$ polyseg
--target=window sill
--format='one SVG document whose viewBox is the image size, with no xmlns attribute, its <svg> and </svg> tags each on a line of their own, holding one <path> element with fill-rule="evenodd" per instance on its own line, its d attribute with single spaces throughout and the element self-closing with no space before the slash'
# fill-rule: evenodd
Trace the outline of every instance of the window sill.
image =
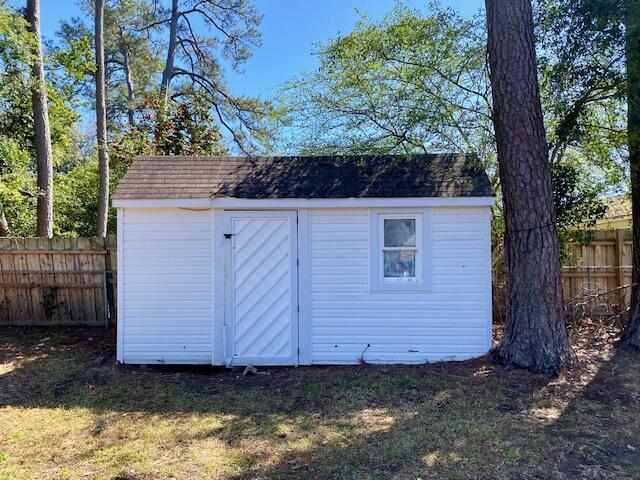
<svg viewBox="0 0 640 480">
<path fill-rule="evenodd" d="M 429 293 L 432 291 L 431 286 L 421 283 L 408 283 L 410 282 L 403 283 L 397 282 L 399 283 L 381 283 L 371 284 L 369 290 L 372 293 Z"/>
</svg>

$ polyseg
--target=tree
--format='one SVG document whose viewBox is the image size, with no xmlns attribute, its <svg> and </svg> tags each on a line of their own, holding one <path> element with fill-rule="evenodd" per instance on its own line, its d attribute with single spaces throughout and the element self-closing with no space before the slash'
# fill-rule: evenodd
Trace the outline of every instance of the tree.
<svg viewBox="0 0 640 480">
<path fill-rule="evenodd" d="M 114 138 L 111 147 L 115 177 L 120 178 L 135 156 L 144 155 L 228 155 L 229 153 L 224 144 L 222 136 L 208 108 L 201 104 L 176 103 L 172 102 L 166 105 L 162 96 L 156 95 L 145 98 L 136 113 L 140 120 L 133 128 L 123 132 Z"/>
<path fill-rule="evenodd" d="M 119 36 L 120 46 L 119 51 L 122 57 L 122 69 L 124 74 L 127 91 L 127 114 L 129 126 L 134 128 L 135 124 L 134 108 L 135 96 L 129 54 L 129 47 L 128 47 L 123 27 L 119 25 Z"/>
<path fill-rule="evenodd" d="M 157 20 L 158 11 L 147 0 L 106 0 L 104 7 L 104 25 L 105 85 L 110 95 L 105 106 L 109 131 L 118 131 L 134 125 L 137 100 L 158 90 L 158 79 L 161 74 L 163 62 L 160 58 L 161 43 L 160 32 L 163 26 L 148 27 Z M 56 36 L 57 42 L 51 46 L 52 53 L 60 59 L 60 63 L 75 74 L 73 89 L 91 104 L 95 101 L 94 68 L 93 52 L 91 56 L 91 66 L 74 63 L 79 56 L 67 54 L 89 44 L 89 51 L 94 52 L 94 28 L 90 28 L 79 17 L 63 22 Z M 95 15 L 95 2 L 91 0 L 84 0 L 80 5 L 87 14 Z"/>
<path fill-rule="evenodd" d="M 200 103 L 210 109 L 218 125 L 238 151 L 245 153 L 266 152 L 272 148 L 276 121 L 279 115 L 270 102 L 249 97 L 233 95 L 227 86 L 224 73 L 227 66 L 237 71 L 260 43 L 259 25 L 261 18 L 250 0 L 171 0 L 169 8 L 154 0 L 105 0 L 105 40 L 106 82 L 110 93 L 107 105 L 107 115 L 110 131 L 117 133 L 133 127 L 139 119 L 135 115 L 140 101 L 154 93 L 160 93 L 167 103 Z M 67 48 L 87 35 L 87 29 L 79 19 L 64 24 L 61 33 L 63 47 Z M 85 10 L 93 10 L 93 0 L 83 0 L 81 4 Z M 92 92 L 90 85 L 82 91 L 90 99 Z"/>
<path fill-rule="evenodd" d="M 625 128 L 626 77 L 624 63 L 624 42 L 616 39 L 612 34 L 618 28 L 604 27 L 594 24 L 592 16 L 596 5 L 610 4 L 610 0 L 537 0 L 537 35 L 543 104 L 550 147 L 550 160 L 553 165 L 566 154 L 582 150 L 585 157 L 596 158 L 600 164 L 615 161 L 618 168 L 610 169 L 609 173 L 623 174 L 627 154 Z M 610 184 L 620 183 L 620 178 L 606 178 Z"/>
<path fill-rule="evenodd" d="M 486 0 L 488 39 L 487 47 L 494 110 L 493 117 L 504 206 L 505 232 L 505 248 L 507 268 L 507 311 L 504 335 L 493 354 L 503 364 L 549 375 L 557 375 L 562 368 L 573 364 L 574 358 L 568 339 L 564 317 L 558 241 L 553 203 L 551 179 L 537 75 L 532 13 L 530 0 Z"/>
<path fill-rule="evenodd" d="M 601 197 L 624 190 L 627 184 L 626 85 L 624 44 L 610 35 L 616 28 L 605 28 L 595 25 L 589 13 L 596 4 L 602 5 L 610 0 L 535 0 L 536 37 L 538 49 L 538 69 L 541 81 L 541 93 L 549 150 L 558 228 L 561 240 L 577 236 L 583 241 L 588 238 L 582 230 L 587 229 L 607 212 Z M 583 174 L 597 165 L 598 174 Z"/>
<path fill-rule="evenodd" d="M 43 237 L 51 237 L 53 233 L 53 160 L 44 70 L 44 66 L 40 33 L 40 0 L 27 0 L 26 17 L 29 26 L 29 30 L 34 36 L 32 64 L 32 100 L 34 121 L 38 179 L 37 218 L 37 235 Z"/>
<path fill-rule="evenodd" d="M 123 129 L 125 124 L 120 118 L 126 114 L 126 127 L 135 127 L 136 120 L 135 113 L 140 100 L 157 91 L 159 74 L 162 68 L 161 51 L 157 44 L 162 25 L 148 26 L 159 20 L 158 16 L 162 14 L 145 0 L 115 0 L 105 5 L 105 56 L 107 85 L 111 96 L 107 105 L 107 117 L 114 130 Z"/>
<path fill-rule="evenodd" d="M 96 77 L 96 97 L 97 143 L 100 175 L 99 190 L 98 220 L 97 227 L 97 236 L 102 237 L 106 236 L 107 232 L 109 193 L 109 160 L 107 146 L 106 107 L 104 47 L 104 0 L 95 0 L 95 37 Z"/>
<path fill-rule="evenodd" d="M 225 130 L 239 150 L 246 154 L 267 150 L 270 146 L 271 134 L 268 122 L 275 114 L 269 102 L 264 102 L 254 98 L 233 96 L 226 86 L 221 60 L 227 60 L 233 69 L 238 70 L 240 65 L 249 58 L 253 49 L 260 44 L 261 37 L 257 28 L 261 19 L 254 6 L 248 0 L 172 0 L 171 7 L 164 18 L 150 24 L 147 28 L 153 28 L 159 25 L 168 26 L 168 38 L 165 63 L 159 92 L 166 102 L 187 99 L 191 102 L 203 103 L 211 109 L 221 128 Z M 200 23 L 209 35 L 199 35 L 193 27 Z"/>
<path fill-rule="evenodd" d="M 32 52 L 35 38 L 29 31 L 29 25 L 22 13 L 0 0 L 0 208 L 6 221 L 3 234 L 8 230 L 11 235 L 22 236 L 32 236 L 36 234 L 38 196 L 35 123 L 32 100 Z M 57 221 L 66 219 L 60 214 L 67 199 L 56 190 L 56 182 L 79 162 L 87 157 L 87 152 L 81 148 L 82 138 L 75 127 L 80 115 L 74 110 L 77 95 L 68 86 L 65 79 L 74 74 L 60 64 L 59 59 L 50 55 L 45 57 L 45 79 L 47 90 L 48 116 L 54 163 L 53 181 L 56 204 L 54 211 L 54 235 L 62 234 Z M 60 58 L 64 58 L 74 65 L 80 63 L 80 50 L 76 48 L 60 52 Z"/>
<path fill-rule="evenodd" d="M 5 118 L 3 114 L 12 107 L 10 99 L 16 92 L 24 91 L 21 72 L 30 60 L 31 39 L 26 21 L 4 3 L 0 1 L 0 100 L 0 118 Z M 14 181 L 13 170 L 18 162 L 11 153 L 16 153 L 15 144 L 8 146 L 12 142 L 11 136 L 6 134 L 4 127 L 6 122 L 0 122 L 0 236 L 8 236 L 12 233 L 7 214 L 7 199 L 19 194 L 19 190 Z"/>
<path fill-rule="evenodd" d="M 632 200 L 632 220 L 633 258 L 632 281 L 635 285 L 633 289 L 631 315 L 630 321 L 623 338 L 625 344 L 640 349 L 640 289 L 637 285 L 640 281 L 640 0 L 624 0 L 624 15 L 626 30 L 627 100 L 628 124 L 627 122 Z"/>
<path fill-rule="evenodd" d="M 173 77 L 176 51 L 178 43 L 178 22 L 181 16 L 181 12 L 179 10 L 179 0 L 172 0 L 171 7 L 171 15 L 169 21 L 169 43 L 167 49 L 167 55 L 162 76 L 160 92 L 166 105 L 169 99 L 169 94 L 170 84 Z"/>
<path fill-rule="evenodd" d="M 495 140 L 492 119 L 493 111 L 486 62 L 486 27 L 483 18 L 465 19 L 451 10 L 432 5 L 427 12 L 411 10 L 399 5 L 379 22 L 362 19 L 353 31 L 318 48 L 319 69 L 287 84 L 279 97 L 279 109 L 287 113 L 287 126 L 282 130 L 287 150 L 294 154 L 332 153 L 336 154 L 363 153 L 378 154 L 447 151 L 474 152 L 485 166 L 498 193 L 500 188 L 497 172 Z M 552 133 L 549 148 L 554 157 L 552 173 L 558 225 L 563 234 L 576 227 L 591 224 L 604 215 L 604 207 L 599 197 L 610 188 L 619 186 L 624 180 L 622 164 L 626 159 L 622 148 L 626 140 L 618 130 L 623 117 L 620 99 L 594 94 L 585 102 L 579 99 L 594 79 L 583 73 L 585 63 L 597 65 L 601 57 L 609 53 L 606 49 L 593 60 L 582 54 L 579 65 L 563 63 L 551 46 L 560 52 L 569 32 L 557 33 L 557 26 L 566 10 L 554 13 L 552 22 L 547 13 L 552 7 L 544 7 L 545 18 L 539 21 L 540 37 L 544 39 L 543 98 L 549 109 L 544 121 Z M 558 124 L 573 125 L 564 135 L 556 134 Z M 589 68 L 599 85 L 603 84 L 600 70 Z M 501 216 L 499 201 L 494 213 Z M 554 108 L 558 102 L 565 108 Z"/>
<path fill-rule="evenodd" d="M 444 10 L 434 5 L 427 16 L 399 5 L 379 23 L 372 23 L 366 18 L 359 22 L 353 32 L 336 39 L 318 49 L 319 68 L 288 84 L 283 93 L 281 101 L 295 132 L 290 148 L 297 152 L 372 153 L 423 153 L 434 150 L 475 151 L 489 168 L 495 159 L 491 121 L 491 101 L 485 66 L 484 26 L 479 18 L 465 19 L 450 10 Z"/>
<path fill-rule="evenodd" d="M 572 17 L 577 19 L 573 34 L 575 45 L 588 44 L 585 39 L 595 39 L 600 44 L 607 45 L 614 54 L 610 58 L 624 58 L 626 68 L 617 68 L 618 79 L 614 82 L 622 92 L 620 96 L 626 99 L 626 139 L 627 143 L 632 204 L 632 290 L 629 321 L 622 338 L 622 344 L 640 349 L 640 171 L 640 2 L 636 0 L 579 0 L 571 4 Z M 605 72 L 599 76 L 615 78 Z"/>
</svg>

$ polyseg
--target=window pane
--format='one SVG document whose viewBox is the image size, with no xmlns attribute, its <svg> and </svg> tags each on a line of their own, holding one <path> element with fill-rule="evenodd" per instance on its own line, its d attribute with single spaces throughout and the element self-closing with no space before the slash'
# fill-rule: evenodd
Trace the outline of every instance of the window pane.
<svg viewBox="0 0 640 480">
<path fill-rule="evenodd" d="M 416 219 L 384 219 L 384 247 L 416 247 Z"/>
<path fill-rule="evenodd" d="M 407 250 L 403 250 L 399 251 L 384 251 L 384 278 L 416 278 L 415 267 L 415 251 Z"/>
</svg>

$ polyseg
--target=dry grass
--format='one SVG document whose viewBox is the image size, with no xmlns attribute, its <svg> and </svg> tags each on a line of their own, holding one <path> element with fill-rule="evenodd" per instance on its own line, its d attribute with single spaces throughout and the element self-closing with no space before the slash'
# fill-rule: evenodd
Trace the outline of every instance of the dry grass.
<svg viewBox="0 0 640 480">
<path fill-rule="evenodd" d="M 0 479 L 42 479 L 89 478 L 113 479 L 286 478 L 394 478 L 421 479 L 640 478 L 640 353 L 613 350 L 610 343 L 587 344 L 584 335 L 578 350 L 584 365 L 554 380 L 490 365 L 487 360 L 419 366 L 376 366 L 274 369 L 248 378 L 223 369 L 116 367 L 112 333 L 84 330 L 27 330 L 20 332 L 0 329 Z"/>
</svg>

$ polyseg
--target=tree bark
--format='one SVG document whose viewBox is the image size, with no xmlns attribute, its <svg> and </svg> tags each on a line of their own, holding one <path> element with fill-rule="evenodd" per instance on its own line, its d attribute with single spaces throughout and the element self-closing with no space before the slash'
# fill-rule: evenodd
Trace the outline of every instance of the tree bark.
<svg viewBox="0 0 640 480">
<path fill-rule="evenodd" d="M 170 84 L 174 71 L 175 52 L 177 45 L 177 34 L 179 15 L 179 0 L 172 0 L 172 5 L 169 35 L 169 42 L 166 61 L 161 83 L 161 94 L 166 104 L 168 100 L 170 88 Z"/>
<path fill-rule="evenodd" d="M 104 0 L 96 0 L 95 5 L 95 43 L 96 65 L 96 117 L 98 152 L 100 184 L 99 189 L 98 221 L 97 228 L 97 236 L 102 237 L 106 236 L 107 232 L 108 214 L 109 190 L 109 160 L 107 148 L 105 74 L 104 49 Z"/>
<path fill-rule="evenodd" d="M 34 120 L 35 142 L 37 165 L 37 185 L 39 190 L 37 200 L 37 237 L 53 237 L 53 161 L 44 70 L 40 29 L 40 0 L 27 0 L 26 11 L 26 19 L 29 25 L 29 31 L 34 35 L 33 54 L 33 64 L 31 70 L 32 103 Z"/>
<path fill-rule="evenodd" d="M 497 144 L 499 171 L 503 195 L 505 224 L 505 252 L 507 267 L 507 311 L 504 336 L 493 353 L 495 359 L 506 365 L 552 376 L 556 376 L 563 367 L 572 365 L 575 357 L 568 340 L 564 316 L 562 288 L 560 273 L 559 250 L 547 149 L 537 75 L 531 4 L 529 0 L 486 0 L 488 36 L 488 53 L 494 112 L 493 119 Z"/>
<path fill-rule="evenodd" d="M 640 290 L 637 285 L 640 281 L 640 0 L 625 0 L 625 10 L 627 89 L 628 143 L 632 200 L 632 281 L 635 285 L 632 289 L 631 313 L 628 326 L 624 333 L 622 343 L 640 349 Z"/>
<path fill-rule="evenodd" d="M 135 100 L 135 96 L 130 66 L 129 55 L 122 26 L 119 27 L 120 45 L 120 51 L 123 58 L 123 67 L 127 89 L 127 98 L 128 106 L 127 110 L 128 116 L 128 122 L 130 127 L 135 127 L 135 121 L 134 110 L 133 106 Z"/>
<path fill-rule="evenodd" d="M 4 211 L 2 204 L 0 202 L 0 237 L 7 237 L 11 235 L 9 224 Z"/>
</svg>

